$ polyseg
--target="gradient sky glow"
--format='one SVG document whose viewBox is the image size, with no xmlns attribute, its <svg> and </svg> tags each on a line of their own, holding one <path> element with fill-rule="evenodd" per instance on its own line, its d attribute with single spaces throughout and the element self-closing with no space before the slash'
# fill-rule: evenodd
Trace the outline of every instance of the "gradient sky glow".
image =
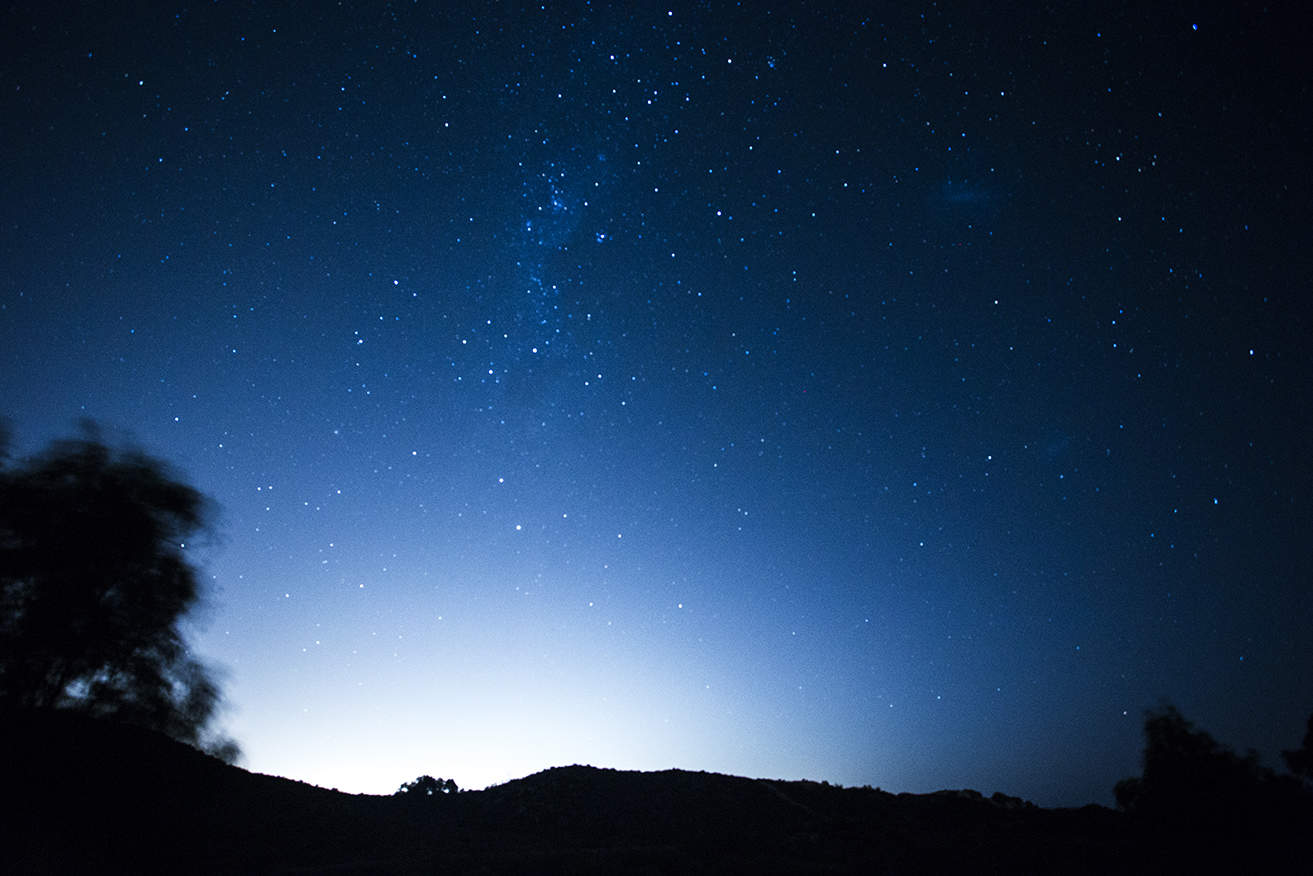
<svg viewBox="0 0 1313 876">
<path fill-rule="evenodd" d="M 194 548 L 214 591 L 192 638 L 200 654 L 226 669 L 227 724 L 252 769 L 352 791 L 387 792 L 424 772 L 476 788 L 570 762 L 639 769 L 683 768 L 919 791 L 968 786 L 1054 804 L 1110 803 L 1113 782 L 1138 771 L 1142 711 L 1165 697 L 1221 740 L 1266 754 L 1297 745 L 1313 702 L 1310 332 L 1309 34 L 1269 13 L 1110 2 L 1098 13 L 1041 7 L 1009 16 L 953 0 L 842 14 L 822 5 L 678 4 L 632 11 L 592 4 L 230 3 L 6 13 L 0 69 L 0 395 L 20 452 L 33 452 L 87 416 L 168 461 L 221 506 L 219 542 Z"/>
</svg>

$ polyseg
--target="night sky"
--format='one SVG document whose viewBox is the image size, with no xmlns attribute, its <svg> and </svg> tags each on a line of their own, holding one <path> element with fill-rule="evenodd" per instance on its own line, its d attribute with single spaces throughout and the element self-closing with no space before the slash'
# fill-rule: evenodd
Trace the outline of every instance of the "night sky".
<svg viewBox="0 0 1313 876">
<path fill-rule="evenodd" d="M 1219 740 L 1266 756 L 1297 746 L 1313 703 L 1310 284 L 1313 275 L 1309 31 L 1254 5 L 1062 4 L 999 15 L 990 4 L 948 1 L 839 12 L 824 6 L 716 3 L 624 9 L 588 4 L 309 3 L 67 4 L 55 12 L 4 12 L 0 92 L 0 395 L 20 455 L 95 418 L 113 443 L 135 442 L 217 501 L 219 538 L 188 547 L 212 591 L 190 634 L 199 656 L 223 668 L 226 730 L 242 744 L 247 768 L 347 790 L 387 793 L 424 772 L 477 788 L 570 762 L 629 769 L 680 768 L 919 791 L 966 786 L 1058 806 L 1111 801 L 1115 781 L 1138 772 L 1143 712 L 1166 698 Z"/>
</svg>

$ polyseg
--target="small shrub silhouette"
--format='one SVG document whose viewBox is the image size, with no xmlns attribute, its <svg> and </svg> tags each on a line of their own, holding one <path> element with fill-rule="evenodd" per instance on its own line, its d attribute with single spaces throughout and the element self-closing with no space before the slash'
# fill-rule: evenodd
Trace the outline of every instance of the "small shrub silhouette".
<svg viewBox="0 0 1313 876">
<path fill-rule="evenodd" d="M 451 779 L 440 779 L 427 775 L 421 775 L 412 782 L 402 784 L 394 796 L 419 799 L 420 798 L 435 797 L 457 793 L 459 789 L 456 782 Z"/>
</svg>

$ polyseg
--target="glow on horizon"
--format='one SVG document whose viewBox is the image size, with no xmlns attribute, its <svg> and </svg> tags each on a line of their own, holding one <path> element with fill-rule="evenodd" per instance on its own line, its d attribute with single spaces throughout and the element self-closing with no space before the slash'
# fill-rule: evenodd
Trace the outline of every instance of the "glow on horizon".
<svg viewBox="0 0 1313 876">
<path fill-rule="evenodd" d="M 242 767 L 353 793 L 391 794 L 402 783 L 423 774 L 455 779 L 462 789 L 480 789 L 557 766 L 577 764 L 628 770 L 688 769 L 772 778 L 839 778 L 816 775 L 818 752 L 777 750 L 780 716 L 769 714 L 769 704 L 748 702 L 726 709 L 724 691 L 711 692 L 709 682 L 692 689 L 657 668 L 647 669 L 614 656 L 577 657 L 564 663 L 547 656 L 535 667 L 520 656 L 488 660 L 484 669 L 471 669 L 472 660 L 434 663 L 431 673 L 407 668 L 372 673 L 371 684 L 335 689 L 332 683 L 299 685 L 286 707 L 255 707 L 261 696 L 242 687 L 239 674 L 230 680 L 233 696 L 249 705 L 228 715 L 227 728 L 245 746 Z"/>
</svg>

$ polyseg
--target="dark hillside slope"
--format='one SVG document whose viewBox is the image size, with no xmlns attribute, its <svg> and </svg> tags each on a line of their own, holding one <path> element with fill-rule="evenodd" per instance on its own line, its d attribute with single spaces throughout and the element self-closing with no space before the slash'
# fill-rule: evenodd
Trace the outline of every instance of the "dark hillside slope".
<svg viewBox="0 0 1313 876">
<path fill-rule="evenodd" d="M 4 792 L 12 816 L 0 828 L 8 872 L 269 872 L 297 866 L 322 866 L 393 856 L 402 828 L 385 805 L 389 799 L 339 793 L 288 780 L 246 772 L 157 733 L 59 713 L 6 718 L 2 727 Z"/>
<path fill-rule="evenodd" d="M 1045 810 L 1000 794 L 988 799 L 970 790 L 911 795 L 809 782 L 763 780 L 675 770 L 645 774 L 578 766 L 553 769 L 482 791 L 424 797 L 352 795 L 247 772 L 154 733 L 62 714 L 6 718 L 2 723 L 4 796 L 15 816 L 0 822 L 3 870 L 8 873 L 430 873 L 1110 873 L 1210 871 L 1210 860 L 1168 849 L 1121 814 L 1094 805 L 1077 810 Z"/>
<path fill-rule="evenodd" d="M 693 872 L 841 873 L 1032 872 L 1079 873 L 1124 872 L 1132 857 L 1122 815 L 1100 807 L 1071 810 L 1043 810 L 1012 798 L 985 799 L 974 792 L 943 792 L 928 795 L 892 794 L 868 788 L 845 788 L 807 781 L 777 781 L 681 771 L 638 773 L 575 766 L 554 769 L 481 792 L 464 814 L 474 833 L 500 836 L 503 849 L 513 844 L 542 853 L 554 848 L 645 849 L 653 859 L 706 866 Z M 687 872 L 677 867 L 657 872 Z"/>
</svg>

